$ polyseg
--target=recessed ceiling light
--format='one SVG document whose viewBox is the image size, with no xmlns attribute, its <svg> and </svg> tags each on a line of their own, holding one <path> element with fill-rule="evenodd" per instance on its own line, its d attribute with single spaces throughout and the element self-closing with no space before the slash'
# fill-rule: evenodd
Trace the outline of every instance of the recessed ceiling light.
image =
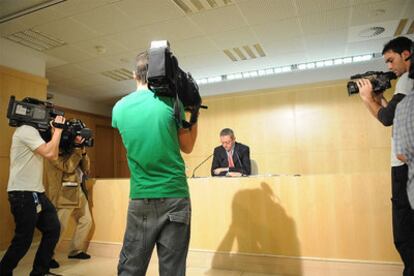
<svg viewBox="0 0 414 276">
<path fill-rule="evenodd" d="M 360 31 L 358 35 L 361 37 L 365 38 L 369 38 L 380 35 L 382 33 L 385 31 L 385 28 L 377 26 L 373 26 L 375 27 L 370 27 Z"/>
</svg>

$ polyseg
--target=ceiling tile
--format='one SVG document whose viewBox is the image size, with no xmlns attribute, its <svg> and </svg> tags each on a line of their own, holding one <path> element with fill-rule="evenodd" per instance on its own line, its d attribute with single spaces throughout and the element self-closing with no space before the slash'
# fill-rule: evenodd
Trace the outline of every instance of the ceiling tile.
<svg viewBox="0 0 414 276">
<path fill-rule="evenodd" d="M 319 13 L 315 13 L 307 15 L 300 17 L 301 26 L 305 35 L 309 35 L 331 31 L 336 29 L 340 29 L 348 27 L 349 23 L 349 19 L 351 8 L 344 8 L 340 9 L 326 11 L 322 11 Z"/>
<path fill-rule="evenodd" d="M 103 58 L 96 58 L 83 62 L 81 62 L 77 63 L 77 66 L 90 73 L 99 73 L 104 72 L 110 70 L 116 69 L 118 68 L 114 65 L 108 62 Z"/>
<path fill-rule="evenodd" d="M 76 21 L 71 18 L 65 18 L 65 19 L 54 21 L 53 24 L 44 24 L 36 27 L 35 29 L 51 35 L 62 40 L 66 42 L 71 43 L 84 40 L 88 40 L 99 35 L 86 26 Z"/>
<path fill-rule="evenodd" d="M 209 38 L 221 49 L 236 47 L 240 47 L 246 45 L 250 45 L 258 43 L 258 38 L 254 34 L 248 26 L 241 28 L 229 31 L 217 33 L 209 35 Z"/>
<path fill-rule="evenodd" d="M 134 23 L 133 19 L 128 16 L 120 10 L 117 6 L 113 5 L 106 5 L 81 14 L 73 16 L 72 18 L 77 21 L 92 29 L 100 34 L 110 34 L 132 29 Z"/>
<path fill-rule="evenodd" d="M 165 40 L 174 41 L 186 39 L 199 36 L 203 34 L 200 28 L 192 21 L 185 17 L 181 17 L 179 18 L 171 19 L 169 20 L 152 24 L 151 24 L 141 28 L 145 33 L 149 34 L 150 40 Z"/>
<path fill-rule="evenodd" d="M 322 11 L 330 10 L 335 9 L 349 7 L 352 5 L 352 1 L 346 0 L 314 0 L 310 1 L 295 1 L 297 7 L 298 15 L 304 15 L 314 13 L 318 13 Z"/>
<path fill-rule="evenodd" d="M 122 11 L 133 19 L 136 26 L 143 26 L 180 17 L 184 15 L 171 0 L 125 0 L 117 3 L 116 4 Z"/>
<path fill-rule="evenodd" d="M 56 80 L 64 79 L 81 77 L 89 73 L 80 67 L 75 64 L 67 64 L 61 66 L 50 68 L 46 70 L 46 78 L 52 78 Z"/>
<path fill-rule="evenodd" d="M 147 31 L 142 28 L 138 28 L 133 30 L 117 33 L 119 34 L 108 35 L 110 36 L 105 36 L 105 38 L 116 42 L 119 43 L 125 47 L 129 50 L 140 50 L 136 52 L 140 52 L 146 49 L 150 46 L 151 36 L 151 34 L 146 32 Z"/>
<path fill-rule="evenodd" d="M 406 5 L 410 0 L 389 0 L 372 3 L 368 3 L 360 4 L 353 6 L 352 10 L 352 14 L 350 26 L 354 26 L 363 25 L 372 23 L 388 21 L 394 20 L 398 20 L 402 19 L 401 15 L 406 11 Z M 412 10 L 410 11 L 411 16 L 412 18 Z"/>
<path fill-rule="evenodd" d="M 65 45 L 60 47 L 51 49 L 46 51 L 47 54 L 65 61 L 69 63 L 74 63 L 85 60 L 93 58 L 94 57 L 86 52 L 85 52 L 74 47 L 69 45 Z"/>
<path fill-rule="evenodd" d="M 251 0 L 247 1 L 243 1 L 237 4 L 248 23 L 253 25 L 258 24 L 262 24 L 271 21 L 275 21 L 292 17 L 296 16 L 296 10 L 295 6 L 294 1 L 290 0 L 282 0 L 278 1 L 272 0 Z"/>
<path fill-rule="evenodd" d="M 302 35 L 302 31 L 299 20 L 296 16 L 295 18 L 291 18 L 283 20 L 277 21 L 270 21 L 264 24 L 262 24 L 251 26 L 251 28 L 257 36 L 261 42 L 273 41 L 278 40 L 283 40 L 293 36 L 298 36 Z"/>
<path fill-rule="evenodd" d="M 126 50 L 128 49 L 116 41 L 104 38 L 97 38 L 95 39 L 89 40 L 73 43 L 72 46 L 89 54 L 94 57 L 101 57 L 113 55 L 128 51 Z"/>
<path fill-rule="evenodd" d="M 239 10 L 236 6 L 232 5 L 205 11 L 195 14 L 190 15 L 189 18 L 195 22 L 206 34 L 210 34 L 227 31 L 240 28 L 246 26 L 247 24 L 246 20 L 243 17 Z"/>
<path fill-rule="evenodd" d="M 176 54 L 179 57 L 183 57 L 183 56 L 203 54 L 207 52 L 211 52 L 217 50 L 217 48 L 215 44 L 210 40 L 204 36 L 200 36 L 202 37 L 193 38 L 185 40 L 177 41 L 170 45 L 171 47 L 172 52 Z"/>
</svg>

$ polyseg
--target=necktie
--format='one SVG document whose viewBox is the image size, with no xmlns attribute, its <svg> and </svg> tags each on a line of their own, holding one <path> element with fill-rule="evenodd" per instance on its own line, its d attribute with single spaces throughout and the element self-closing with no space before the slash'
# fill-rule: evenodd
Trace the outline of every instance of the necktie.
<svg viewBox="0 0 414 276">
<path fill-rule="evenodd" d="M 228 154 L 228 160 L 229 168 L 233 168 L 234 166 L 234 164 L 231 151 L 226 153 Z"/>
</svg>

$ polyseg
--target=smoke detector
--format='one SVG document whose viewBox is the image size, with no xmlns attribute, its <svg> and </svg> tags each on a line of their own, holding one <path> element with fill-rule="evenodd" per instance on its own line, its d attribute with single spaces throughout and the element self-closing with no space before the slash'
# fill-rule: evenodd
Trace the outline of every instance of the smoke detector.
<svg viewBox="0 0 414 276">
<path fill-rule="evenodd" d="M 373 26 L 375 27 L 371 27 L 361 30 L 358 34 L 359 36 L 363 38 L 371 38 L 377 36 L 381 34 L 385 31 L 385 28 L 377 26 Z"/>
</svg>

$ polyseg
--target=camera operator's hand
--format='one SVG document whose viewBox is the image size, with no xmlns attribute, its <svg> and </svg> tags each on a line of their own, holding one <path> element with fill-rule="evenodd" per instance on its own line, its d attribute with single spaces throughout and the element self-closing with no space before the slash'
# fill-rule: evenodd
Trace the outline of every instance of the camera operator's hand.
<svg viewBox="0 0 414 276">
<path fill-rule="evenodd" d="M 63 116 L 57 115 L 59 116 L 56 116 L 54 120 L 51 123 L 52 129 L 53 131 L 57 131 L 57 130 L 61 132 L 63 129 L 63 127 L 65 123 L 65 118 Z"/>
<path fill-rule="evenodd" d="M 77 145 L 81 145 L 85 140 L 85 138 L 81 137 L 83 136 L 77 135 L 75 138 L 74 143 Z"/>
<path fill-rule="evenodd" d="M 363 101 L 372 101 L 373 99 L 373 88 L 371 83 L 370 80 L 366 79 L 358 79 L 356 82 L 359 89 L 359 94 Z"/>
</svg>

